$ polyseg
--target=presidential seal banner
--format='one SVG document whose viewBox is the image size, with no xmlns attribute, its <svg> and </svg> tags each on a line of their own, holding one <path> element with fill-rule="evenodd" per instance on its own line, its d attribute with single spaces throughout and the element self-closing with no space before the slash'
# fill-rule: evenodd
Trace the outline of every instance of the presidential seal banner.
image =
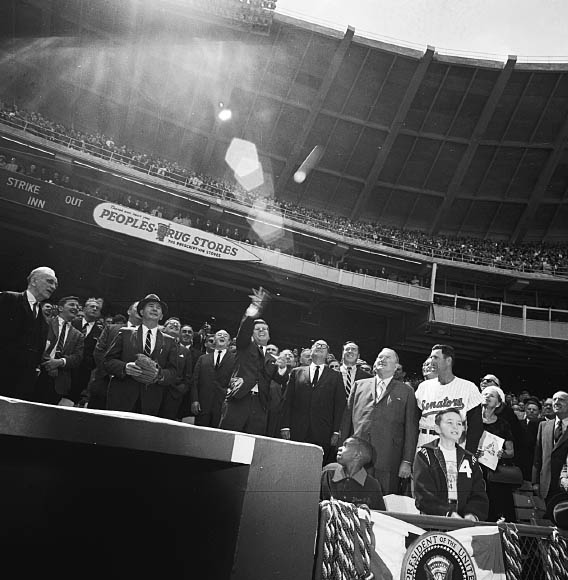
<svg viewBox="0 0 568 580">
<path fill-rule="evenodd" d="M 336 578 L 371 577 L 381 580 L 506 580 L 501 534 L 497 526 L 473 526 L 445 532 L 439 531 L 428 532 L 420 527 L 377 511 L 332 499 L 321 503 L 321 517 L 316 552 L 316 563 L 314 580 L 332 580 Z"/>
<path fill-rule="evenodd" d="M 379 559 L 386 564 L 393 580 L 427 580 L 433 578 L 441 580 L 505 580 L 506 576 L 502 548 L 501 536 L 497 526 L 474 526 L 446 532 L 428 532 L 414 525 L 372 510 L 371 516 L 375 541 L 374 548 Z M 410 546 L 406 548 L 410 539 Z"/>
<path fill-rule="evenodd" d="M 429 532 L 419 537 L 408 549 L 404 558 L 402 568 L 404 580 L 427 580 L 431 578 L 438 580 L 477 580 L 472 559 L 462 544 L 456 539 L 442 532 Z"/>
</svg>

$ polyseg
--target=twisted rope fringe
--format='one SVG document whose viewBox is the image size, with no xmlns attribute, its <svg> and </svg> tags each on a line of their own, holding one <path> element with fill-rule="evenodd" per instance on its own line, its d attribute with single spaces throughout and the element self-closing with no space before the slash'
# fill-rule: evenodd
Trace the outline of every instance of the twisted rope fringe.
<svg viewBox="0 0 568 580">
<path fill-rule="evenodd" d="M 519 537 L 517 531 L 511 526 L 505 525 L 501 527 L 502 533 L 502 539 L 504 550 L 504 555 L 507 580 L 521 580 L 522 560 Z"/>
<path fill-rule="evenodd" d="M 546 580 L 568 580 L 568 543 L 564 537 L 560 536 L 556 529 L 550 538 L 541 540 L 543 558 L 545 565 Z"/>
<path fill-rule="evenodd" d="M 374 550 L 373 524 L 368 506 L 356 506 L 352 504 L 333 499 L 320 502 L 321 515 L 325 518 L 322 565 L 322 580 L 373 580 L 374 576 L 371 570 L 371 556 Z M 538 540 L 539 548 L 546 580 L 568 580 L 568 541 L 555 530 L 550 537 Z M 521 580 L 523 562 L 520 539 L 516 526 L 504 524 L 499 526 L 501 530 L 504 560 L 507 580 Z"/>
<path fill-rule="evenodd" d="M 325 536 L 323 545 L 322 574 L 323 580 L 372 580 L 374 577 L 371 571 L 372 535 L 372 521 L 370 517 L 370 509 L 366 506 L 360 506 L 337 500 L 332 499 L 321 502 L 320 507 L 322 515 L 325 519 Z"/>
</svg>

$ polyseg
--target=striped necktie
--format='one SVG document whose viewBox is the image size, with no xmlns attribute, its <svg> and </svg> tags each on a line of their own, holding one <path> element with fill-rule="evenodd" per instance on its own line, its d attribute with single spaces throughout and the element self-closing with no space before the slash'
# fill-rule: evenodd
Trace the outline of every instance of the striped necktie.
<svg viewBox="0 0 568 580">
<path fill-rule="evenodd" d="M 353 386 L 352 369 L 352 367 L 346 367 L 345 377 L 346 379 L 345 384 L 345 388 L 346 394 L 348 397 L 350 393 Z"/>
<path fill-rule="evenodd" d="M 68 323 L 66 322 L 65 321 L 60 332 L 56 346 L 55 355 L 56 358 L 61 358 L 61 355 L 62 351 L 65 341 L 66 334 Z"/>
<path fill-rule="evenodd" d="M 144 353 L 145 354 L 149 357 L 150 357 L 152 349 L 151 348 L 151 330 L 148 330 L 147 333 L 145 342 Z"/>
</svg>

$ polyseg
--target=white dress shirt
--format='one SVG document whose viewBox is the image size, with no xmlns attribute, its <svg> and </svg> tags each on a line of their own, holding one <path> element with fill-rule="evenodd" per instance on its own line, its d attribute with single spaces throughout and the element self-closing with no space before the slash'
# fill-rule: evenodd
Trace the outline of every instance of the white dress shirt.
<svg viewBox="0 0 568 580">
<path fill-rule="evenodd" d="M 220 365 L 226 353 L 226 349 L 220 350 L 221 349 L 216 349 L 214 352 L 214 363 L 216 366 L 219 353 L 220 353 L 219 363 Z"/>
<path fill-rule="evenodd" d="M 30 290 L 26 290 L 26 295 L 29 306 L 33 314 L 35 304 L 38 302 L 36 298 L 28 291 Z M 39 314 L 39 309 L 38 312 Z"/>
<path fill-rule="evenodd" d="M 385 392 L 393 377 L 392 376 L 384 379 L 381 379 L 377 374 L 375 377 L 375 403 L 379 402 L 382 398 Z M 380 386 L 382 381 L 382 387 Z"/>
<path fill-rule="evenodd" d="M 309 370 L 310 382 L 313 382 L 316 367 L 319 367 L 319 370 L 318 381 L 320 377 L 321 378 L 323 371 L 324 363 L 317 365 L 316 364 L 312 362 L 310 365 Z"/>
<path fill-rule="evenodd" d="M 142 328 L 143 332 L 142 336 L 143 350 L 145 347 L 146 339 L 148 330 L 150 330 L 151 334 L 151 352 L 153 352 L 155 348 L 156 342 L 157 332 L 158 328 L 149 329 L 144 325 L 142 325 Z"/>
<path fill-rule="evenodd" d="M 346 377 L 349 373 L 352 379 L 350 384 L 354 384 L 355 380 L 356 370 L 356 365 L 352 365 L 348 367 L 347 365 L 343 364 L 342 364 L 340 368 L 340 370 L 344 378 L 344 384 L 346 381 Z"/>
<path fill-rule="evenodd" d="M 83 334 L 86 336 L 91 332 L 96 321 L 90 321 L 92 322 L 87 322 L 87 326 L 85 330 L 84 328 L 85 322 L 83 322 L 82 327 Z"/>
<path fill-rule="evenodd" d="M 59 342 L 59 337 L 62 331 L 63 327 L 65 323 L 64 319 L 58 316 L 56 320 L 58 324 L 58 332 L 53 344 L 48 345 L 51 349 L 49 355 L 50 359 L 54 359 L 58 342 Z M 63 346 L 66 341 L 68 336 L 71 323 L 67 323 L 65 335 L 63 341 Z M 60 358 L 64 362 L 63 366 L 67 365 L 66 364 L 66 359 L 63 357 Z"/>
</svg>

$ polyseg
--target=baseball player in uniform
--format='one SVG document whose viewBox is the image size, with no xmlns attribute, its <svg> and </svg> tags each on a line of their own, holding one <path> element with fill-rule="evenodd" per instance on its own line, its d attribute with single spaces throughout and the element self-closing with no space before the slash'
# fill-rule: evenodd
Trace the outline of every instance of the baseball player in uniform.
<svg viewBox="0 0 568 580">
<path fill-rule="evenodd" d="M 460 443 L 469 451 L 475 454 L 483 429 L 482 415 L 481 410 L 482 398 L 478 388 L 473 382 L 458 377 L 453 374 L 453 363 L 455 359 L 455 352 L 452 346 L 438 344 L 433 347 L 430 355 L 432 368 L 437 373 L 437 377 L 423 381 L 418 387 L 415 393 L 418 407 L 421 412 L 419 423 L 419 434 L 417 448 L 437 438 L 438 434 L 435 429 L 435 416 L 439 411 L 450 408 L 458 409 L 463 420 L 467 426 L 465 442 Z"/>
</svg>

